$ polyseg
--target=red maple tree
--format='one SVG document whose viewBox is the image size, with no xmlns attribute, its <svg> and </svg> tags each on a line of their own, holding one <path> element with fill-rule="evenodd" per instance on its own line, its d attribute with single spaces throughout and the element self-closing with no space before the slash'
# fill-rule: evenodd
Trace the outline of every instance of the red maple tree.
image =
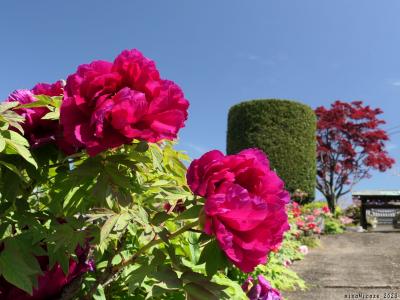
<svg viewBox="0 0 400 300">
<path fill-rule="evenodd" d="M 362 101 L 356 101 L 349 103 L 337 101 L 332 104 L 330 108 L 319 107 L 315 110 L 317 117 L 317 188 L 326 198 L 331 212 L 335 212 L 337 201 L 340 197 L 350 192 L 353 186 L 361 180 L 370 177 L 370 171 L 373 169 L 383 172 L 392 167 L 395 161 L 388 154 L 385 148 L 385 142 L 389 140 L 388 134 L 384 130 L 378 127 L 386 122 L 376 117 L 384 112 L 379 108 L 373 109 L 369 106 L 365 106 Z"/>
</svg>

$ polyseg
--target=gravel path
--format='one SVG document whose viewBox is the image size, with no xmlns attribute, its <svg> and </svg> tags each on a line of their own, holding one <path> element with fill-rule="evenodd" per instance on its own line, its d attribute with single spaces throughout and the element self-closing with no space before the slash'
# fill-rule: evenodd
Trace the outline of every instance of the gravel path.
<svg viewBox="0 0 400 300">
<path fill-rule="evenodd" d="M 295 263 L 292 267 L 307 283 L 310 288 L 305 292 L 283 293 L 287 300 L 319 300 L 354 299 L 400 299 L 400 232 L 375 232 L 371 233 L 347 233 L 340 235 L 322 237 L 321 247 L 311 251 L 304 260 Z"/>
</svg>

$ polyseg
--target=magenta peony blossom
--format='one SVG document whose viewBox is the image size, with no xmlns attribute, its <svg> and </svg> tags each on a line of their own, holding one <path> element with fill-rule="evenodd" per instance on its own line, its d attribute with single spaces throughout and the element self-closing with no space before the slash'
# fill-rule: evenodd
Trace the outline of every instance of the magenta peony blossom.
<svg viewBox="0 0 400 300">
<path fill-rule="evenodd" d="M 24 131 L 24 135 L 34 149 L 43 145 L 55 142 L 58 134 L 59 134 L 59 128 L 58 121 L 54 120 L 46 120 L 42 119 L 50 110 L 45 107 L 35 107 L 33 108 L 25 108 L 15 109 L 16 112 L 25 118 L 25 122 L 21 125 Z M 63 94 L 63 85 L 61 80 L 53 84 L 39 83 L 31 90 L 17 90 L 11 93 L 7 101 L 16 101 L 22 104 L 28 104 L 36 101 L 35 95 L 59 96 Z"/>
<path fill-rule="evenodd" d="M 64 90 L 64 82 L 60 80 L 52 84 L 44 83 L 39 83 L 34 86 L 31 90 L 33 94 L 38 95 L 46 95 L 51 97 L 58 96 L 62 95 Z"/>
<path fill-rule="evenodd" d="M 65 140 L 77 149 L 87 149 L 88 154 L 93 156 L 105 150 L 129 143 L 134 139 L 156 142 L 165 139 L 171 140 L 175 139 L 180 128 L 184 127 L 184 123 L 187 118 L 187 111 L 189 104 L 180 88 L 171 81 L 161 79 L 153 61 L 145 57 L 137 50 L 125 50 L 117 57 L 113 63 L 105 61 L 95 61 L 89 64 L 79 66 L 76 73 L 69 76 L 65 89 L 65 98 L 62 105 L 60 120 L 63 127 Z"/>
<path fill-rule="evenodd" d="M 247 149 L 236 155 L 225 156 L 219 151 L 210 151 L 192 162 L 187 172 L 187 181 L 193 193 L 206 198 L 205 209 L 206 218 L 204 232 L 215 235 L 220 247 L 231 261 L 244 272 L 252 272 L 257 265 L 266 263 L 268 253 L 279 245 L 282 241 L 284 232 L 289 229 L 285 207 L 289 200 L 289 193 L 284 190 L 284 183 L 269 167 L 268 159 L 263 152 L 257 149 Z"/>
<path fill-rule="evenodd" d="M 251 300 L 281 300 L 283 299 L 280 293 L 277 289 L 272 288 L 271 284 L 261 275 L 259 275 L 257 279 L 258 279 L 258 283 L 254 285 L 254 279 L 250 277 L 246 280 L 242 286 L 243 291 L 244 291 L 249 298 Z"/>
</svg>

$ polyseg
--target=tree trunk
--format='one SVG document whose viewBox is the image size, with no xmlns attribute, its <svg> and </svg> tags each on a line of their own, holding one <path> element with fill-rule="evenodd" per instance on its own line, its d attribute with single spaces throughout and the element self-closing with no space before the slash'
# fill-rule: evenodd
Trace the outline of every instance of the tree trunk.
<svg viewBox="0 0 400 300">
<path fill-rule="evenodd" d="M 329 208 L 331 213 L 334 214 L 336 209 L 336 199 L 335 195 L 330 195 L 326 196 L 326 198 L 328 205 Z"/>
</svg>

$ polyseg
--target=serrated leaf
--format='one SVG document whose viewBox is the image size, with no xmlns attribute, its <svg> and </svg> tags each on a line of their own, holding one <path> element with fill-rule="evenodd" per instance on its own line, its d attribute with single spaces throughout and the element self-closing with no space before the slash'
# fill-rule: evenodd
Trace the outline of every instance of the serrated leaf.
<svg viewBox="0 0 400 300">
<path fill-rule="evenodd" d="M 194 205 L 177 216 L 176 220 L 193 219 L 198 218 L 203 207 L 202 205 Z"/>
<path fill-rule="evenodd" d="M 69 256 L 67 255 L 64 247 L 56 249 L 55 245 L 53 244 L 48 244 L 47 247 L 48 247 L 49 263 L 49 269 L 52 269 L 54 265 L 58 262 L 60 265 L 64 274 L 68 274 L 69 268 Z"/>
</svg>

